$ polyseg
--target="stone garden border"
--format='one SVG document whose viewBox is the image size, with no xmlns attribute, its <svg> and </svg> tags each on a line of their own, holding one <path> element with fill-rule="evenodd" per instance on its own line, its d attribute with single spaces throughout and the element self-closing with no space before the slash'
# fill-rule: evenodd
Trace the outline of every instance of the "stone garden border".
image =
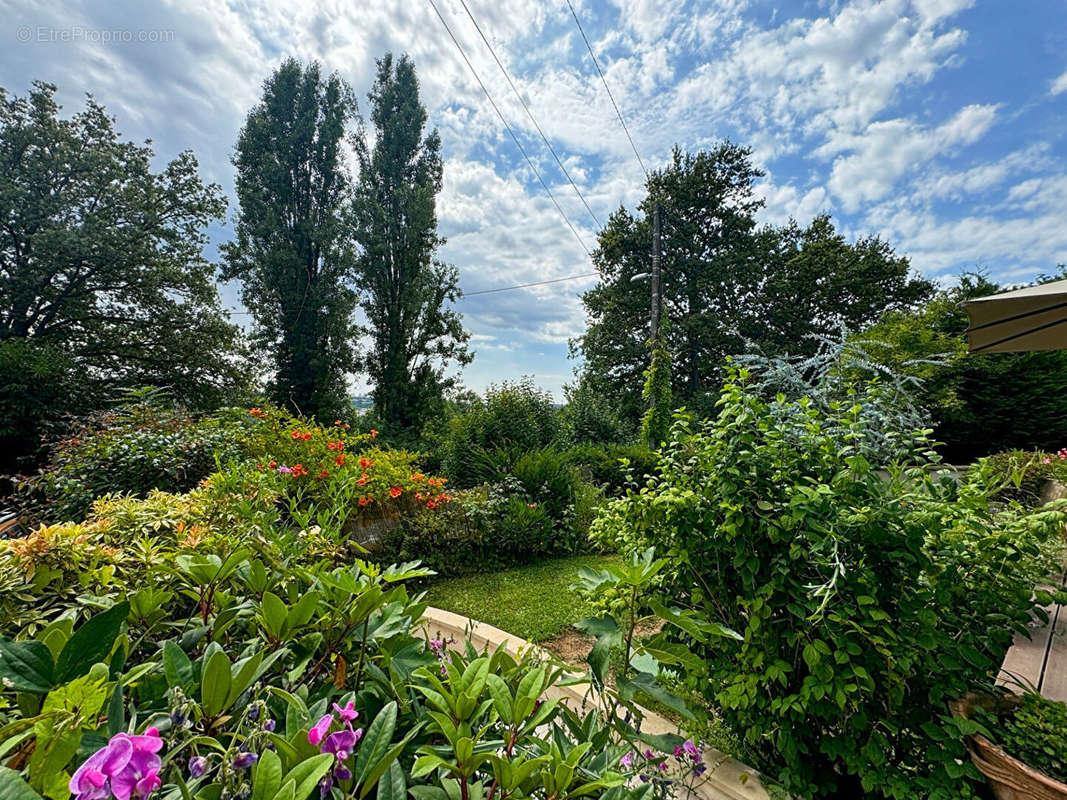
<svg viewBox="0 0 1067 800">
<path fill-rule="evenodd" d="M 537 645 L 482 622 L 434 607 L 428 607 L 416 628 L 430 638 L 454 638 L 458 641 L 469 640 L 478 651 L 494 650 L 501 645 L 512 655 L 533 650 L 542 650 Z M 703 756 L 707 768 L 702 781 L 693 788 L 694 800 L 769 800 L 769 796 L 756 771 L 733 758 L 715 749 L 706 749 Z M 552 686 L 548 692 L 549 696 L 558 697 L 579 709 L 590 707 L 588 687 L 576 686 Z M 677 727 L 667 719 L 646 710 L 643 728 L 653 734 L 678 733 Z"/>
</svg>

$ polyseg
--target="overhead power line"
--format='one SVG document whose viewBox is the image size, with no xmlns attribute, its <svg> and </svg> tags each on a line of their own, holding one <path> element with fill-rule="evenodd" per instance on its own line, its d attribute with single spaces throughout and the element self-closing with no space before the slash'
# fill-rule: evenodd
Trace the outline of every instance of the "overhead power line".
<svg viewBox="0 0 1067 800">
<path fill-rule="evenodd" d="M 466 0 L 459 0 L 481 38 L 489 50 L 512 90 L 524 109 L 527 115 L 551 153 L 560 169 L 564 174 L 598 228 L 602 227 L 599 220 L 568 171 L 557 152 L 543 131 L 537 120 L 490 42 L 468 6 Z"/>
<path fill-rule="evenodd" d="M 597 276 L 600 274 L 596 272 L 590 272 L 581 274 L 540 281 L 511 286 L 463 293 L 463 297 L 467 297 L 486 294 L 508 291 L 573 280 Z"/>
<path fill-rule="evenodd" d="M 566 0 L 568 6 L 594 64 L 627 138 L 647 179 L 649 173 L 638 151 L 619 108 L 615 100 L 594 52 L 570 0 Z"/>
<path fill-rule="evenodd" d="M 428 0 L 437 16 L 491 105 L 540 183 L 587 256 L 591 258 L 590 252 L 575 227 L 567 216 L 537 169 L 521 142 L 493 99 L 490 93 L 439 9 L 435 0 Z"/>
</svg>

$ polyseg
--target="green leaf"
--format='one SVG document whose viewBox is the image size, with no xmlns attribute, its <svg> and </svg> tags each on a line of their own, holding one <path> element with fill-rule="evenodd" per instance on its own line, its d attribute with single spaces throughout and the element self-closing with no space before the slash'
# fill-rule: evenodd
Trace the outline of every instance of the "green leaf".
<svg viewBox="0 0 1067 800">
<path fill-rule="evenodd" d="M 166 640 L 163 645 L 163 659 L 164 671 L 168 684 L 172 688 L 183 686 L 192 682 L 194 677 L 193 665 L 188 656 L 174 640 Z"/>
<path fill-rule="evenodd" d="M 55 666 L 55 684 L 60 685 L 86 674 L 94 664 L 105 661 L 113 646 L 123 623 L 129 612 L 129 602 L 121 602 L 104 612 L 93 617 L 74 632 L 60 653 Z"/>
<path fill-rule="evenodd" d="M 406 800 L 407 788 L 405 773 L 399 762 L 395 760 L 390 764 L 387 776 L 378 782 L 377 800 Z"/>
<path fill-rule="evenodd" d="M 216 650 L 209 659 L 203 670 L 201 685 L 201 701 L 207 715 L 211 717 L 218 716 L 225 708 L 231 685 L 231 663 L 223 650 Z"/>
<path fill-rule="evenodd" d="M 286 776 L 285 783 L 294 782 L 295 788 L 294 797 L 303 800 L 314 790 L 319 782 L 333 766 L 334 756 L 329 753 L 322 753 L 305 760 L 294 766 Z"/>
<path fill-rule="evenodd" d="M 395 701 L 390 701 L 378 714 L 368 728 L 359 752 L 353 772 L 356 784 L 362 784 L 369 773 L 373 765 L 377 763 L 388 750 L 391 743 L 397 717 L 397 705 Z"/>
<path fill-rule="evenodd" d="M 638 673 L 631 679 L 622 679 L 618 681 L 618 689 L 625 699 L 632 699 L 635 691 L 640 691 L 681 714 L 691 720 L 697 719 L 684 700 L 668 691 L 655 681 L 654 676 L 644 673 Z"/>
<path fill-rule="evenodd" d="M 255 767 L 253 774 L 253 785 L 252 800 L 271 800 L 281 787 L 282 779 L 282 766 L 280 758 L 274 751 L 265 749 Z"/>
<path fill-rule="evenodd" d="M 54 666 L 51 653 L 46 645 L 37 641 L 15 641 L 0 639 L 0 683 L 16 691 L 38 694 L 47 693 L 54 684 Z"/>
<path fill-rule="evenodd" d="M 13 770 L 6 767 L 0 766 L 0 797 L 4 800 L 41 800 L 40 795 L 36 792 Z"/>
</svg>

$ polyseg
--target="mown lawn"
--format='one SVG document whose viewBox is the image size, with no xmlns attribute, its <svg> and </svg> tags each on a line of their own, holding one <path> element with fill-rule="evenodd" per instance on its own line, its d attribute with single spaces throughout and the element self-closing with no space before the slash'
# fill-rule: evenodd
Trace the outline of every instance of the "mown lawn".
<svg viewBox="0 0 1067 800">
<path fill-rule="evenodd" d="M 479 620 L 526 639 L 537 642 L 554 637 L 568 626 L 592 613 L 593 609 L 569 587 L 576 581 L 578 569 L 583 566 L 599 568 L 611 563 L 619 563 L 619 556 L 582 555 L 549 560 L 499 572 L 437 580 L 428 587 L 427 601 L 434 606 Z"/>
</svg>

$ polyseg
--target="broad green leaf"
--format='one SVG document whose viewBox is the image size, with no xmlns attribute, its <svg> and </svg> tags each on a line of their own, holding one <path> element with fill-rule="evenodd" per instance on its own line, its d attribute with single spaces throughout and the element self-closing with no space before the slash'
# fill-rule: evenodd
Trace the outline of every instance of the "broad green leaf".
<svg viewBox="0 0 1067 800">
<path fill-rule="evenodd" d="M 55 669 L 50 651 L 46 645 L 37 641 L 15 641 L 0 639 L 0 683 L 15 691 L 39 694 L 47 693 L 53 687 Z"/>
<path fill-rule="evenodd" d="M 55 666 L 55 684 L 63 684 L 87 673 L 93 664 L 105 661 L 113 646 L 123 623 L 129 612 L 129 603 L 121 602 L 106 611 L 91 618 L 73 633 L 60 653 Z"/>
<path fill-rule="evenodd" d="M 188 656 L 174 640 L 166 640 L 163 645 L 163 659 L 164 671 L 168 684 L 172 688 L 183 686 L 193 681 L 194 675 L 193 665 Z"/>
<path fill-rule="evenodd" d="M 388 774 L 377 785 L 377 800 L 406 800 L 407 788 L 405 773 L 399 762 L 395 760 L 390 763 Z"/>
<path fill-rule="evenodd" d="M 383 756 L 389 750 L 397 718 L 397 703 L 393 701 L 385 705 L 368 727 L 366 734 L 360 747 L 353 773 L 356 784 L 361 784 L 365 780 L 371 769 Z"/>
<path fill-rule="evenodd" d="M 223 650 L 217 650 L 211 655 L 203 669 L 201 684 L 201 702 L 207 715 L 211 717 L 218 716 L 225 708 L 232 682 L 230 661 Z"/>
<path fill-rule="evenodd" d="M 0 765 L 0 797 L 4 800 L 41 800 L 40 795 L 31 788 L 15 771 Z"/>
<path fill-rule="evenodd" d="M 281 787 L 282 779 L 282 766 L 280 758 L 274 751 L 264 750 L 254 769 L 253 776 L 253 783 L 252 800 L 271 800 Z"/>
</svg>

